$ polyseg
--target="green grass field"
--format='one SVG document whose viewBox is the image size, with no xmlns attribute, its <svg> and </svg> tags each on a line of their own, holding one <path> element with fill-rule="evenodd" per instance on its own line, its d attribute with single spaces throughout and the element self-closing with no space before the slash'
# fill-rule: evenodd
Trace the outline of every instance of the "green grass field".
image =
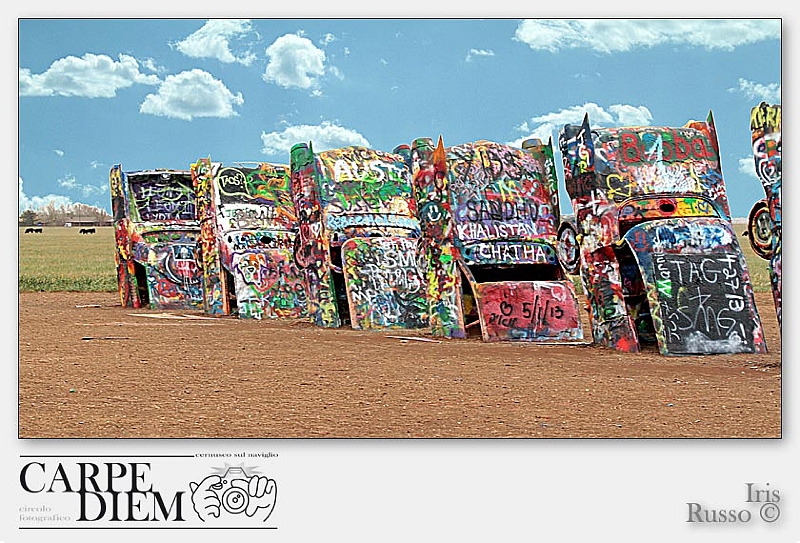
<svg viewBox="0 0 800 543">
<path fill-rule="evenodd" d="M 19 229 L 19 291 L 60 291 L 115 292 L 117 288 L 114 254 L 115 250 L 114 231 L 112 227 L 98 227 L 95 235 L 82 235 L 77 227 L 44 227 L 42 234 L 24 234 L 24 228 Z M 771 292 L 767 261 L 756 256 L 745 237 L 740 236 L 745 226 L 737 222 L 735 229 L 746 258 L 755 292 Z"/>
<path fill-rule="evenodd" d="M 94 235 L 79 234 L 80 227 L 44 227 L 41 234 L 24 233 L 24 228 L 19 228 L 19 291 L 63 291 L 112 292 L 117 290 L 114 231 L 112 227 L 97 227 Z"/>
</svg>

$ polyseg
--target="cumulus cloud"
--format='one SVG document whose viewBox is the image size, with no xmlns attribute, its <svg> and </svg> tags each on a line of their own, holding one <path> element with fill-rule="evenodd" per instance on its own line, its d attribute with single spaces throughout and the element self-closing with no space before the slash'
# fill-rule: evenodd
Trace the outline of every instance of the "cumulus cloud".
<svg viewBox="0 0 800 543">
<path fill-rule="evenodd" d="M 324 51 L 318 48 L 307 38 L 293 34 L 288 34 L 278 38 L 265 51 L 270 60 L 262 77 L 265 81 L 275 83 L 284 88 L 296 87 L 302 89 L 318 88 L 319 78 L 324 75 L 326 55 Z"/>
<path fill-rule="evenodd" d="M 622 52 L 668 44 L 690 46 L 729 51 L 741 46 L 767 40 L 781 40 L 781 24 L 779 19 L 704 19 L 700 20 L 678 19 L 673 20 L 663 19 L 652 20 L 630 19 L 604 19 L 556 20 L 534 19 L 520 22 L 512 39 L 527 44 L 531 49 L 553 52 L 568 49 L 584 48 L 604 53 Z"/>
<path fill-rule="evenodd" d="M 232 93 L 221 81 L 216 79 L 209 73 L 199 69 L 195 69 L 167 77 L 159 88 L 157 93 L 148 95 L 140 107 L 141 113 L 174 118 L 190 121 L 195 118 L 202 117 L 216 117 L 225 118 L 238 115 L 233 106 L 242 106 L 244 101 L 241 93 Z"/>
<path fill-rule="evenodd" d="M 288 156 L 292 146 L 298 143 L 306 143 L 311 142 L 314 151 L 316 152 L 355 145 L 369 147 L 370 143 L 365 137 L 356 131 L 338 125 L 325 120 L 320 125 L 302 125 L 286 126 L 282 131 L 268 133 L 262 132 L 261 137 L 263 145 L 262 151 L 267 155 Z"/>
<path fill-rule="evenodd" d="M 53 151 L 57 156 L 62 157 L 65 155 L 64 151 L 59 149 L 54 149 Z"/>
<path fill-rule="evenodd" d="M 644 106 L 636 106 L 621 104 L 614 104 L 605 109 L 597 104 L 590 102 L 580 106 L 575 106 L 555 112 L 548 113 L 531 119 L 520 124 L 517 129 L 527 135 L 509 143 L 515 146 L 520 146 L 523 141 L 530 138 L 537 138 L 546 143 L 552 136 L 555 145 L 558 137 L 558 133 L 565 124 L 580 124 L 587 113 L 592 127 L 629 126 L 646 126 L 652 123 L 652 113 Z"/>
<path fill-rule="evenodd" d="M 491 50 L 474 49 L 470 49 L 465 59 L 466 62 L 470 62 L 476 57 L 492 57 L 496 54 Z"/>
<path fill-rule="evenodd" d="M 773 104 L 777 104 L 781 103 L 781 84 L 777 83 L 763 84 L 757 83 L 741 78 L 738 81 L 738 87 L 728 89 L 730 92 L 743 94 L 748 99 L 759 102 L 764 101 Z"/>
<path fill-rule="evenodd" d="M 23 186 L 23 179 L 19 175 L 19 188 L 18 211 L 19 215 L 28 210 L 39 212 L 46 210 L 51 207 L 55 209 L 67 211 L 74 211 L 80 206 L 84 206 L 95 207 L 95 206 L 79 202 L 74 202 L 70 197 L 65 195 L 49 194 L 45 196 L 29 196 L 25 194 Z M 78 184 L 75 179 L 70 176 L 66 178 L 59 180 L 59 184 L 63 186 L 68 187 L 72 190 L 76 189 L 80 191 L 83 198 L 90 198 L 107 192 L 111 189 L 105 184 L 99 186 Z M 96 207 L 99 211 L 103 207 Z"/>
<path fill-rule="evenodd" d="M 71 206 L 73 203 L 69 197 L 61 195 L 56 195 L 52 194 L 42 197 L 36 196 L 28 197 L 23 190 L 23 179 L 19 175 L 19 215 L 27 210 L 36 210 L 43 209 L 51 203 L 57 208 L 62 206 L 67 207 Z"/>
<path fill-rule="evenodd" d="M 616 126 L 640 126 L 649 125 L 652 121 L 652 115 L 646 106 L 636 106 L 621 104 L 609 105 L 609 112 L 612 117 L 610 123 Z M 596 127 L 598 123 L 594 123 Z"/>
<path fill-rule="evenodd" d="M 173 45 L 176 49 L 187 56 L 194 58 L 213 58 L 225 63 L 238 63 L 248 66 L 257 58 L 251 51 L 245 51 L 238 55 L 231 52 L 231 40 L 248 36 L 253 32 L 250 20 L 244 19 L 213 19 L 207 21 L 204 26 L 183 40 Z"/>
<path fill-rule="evenodd" d="M 144 74 L 139 71 L 140 65 L 134 57 L 127 55 L 119 55 L 119 60 L 115 61 L 110 56 L 87 53 L 82 57 L 68 56 L 55 61 L 43 74 L 34 74 L 27 68 L 19 68 L 19 96 L 71 96 L 91 98 L 113 98 L 118 90 L 129 87 L 135 84 L 157 85 L 160 81 L 157 76 Z"/>
</svg>

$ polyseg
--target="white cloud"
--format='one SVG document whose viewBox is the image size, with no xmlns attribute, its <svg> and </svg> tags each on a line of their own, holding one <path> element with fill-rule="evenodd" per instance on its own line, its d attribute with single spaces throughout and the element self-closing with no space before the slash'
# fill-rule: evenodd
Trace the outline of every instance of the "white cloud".
<svg viewBox="0 0 800 543">
<path fill-rule="evenodd" d="M 75 177 L 72 175 L 67 175 L 66 177 L 57 179 L 58 185 L 67 189 L 73 189 L 77 187 L 77 183 Z"/>
<path fill-rule="evenodd" d="M 328 68 L 328 72 L 330 73 L 336 78 L 340 80 L 344 80 L 344 75 L 338 67 L 332 66 Z"/>
<path fill-rule="evenodd" d="M 110 56 L 87 53 L 82 57 L 68 56 L 55 61 L 43 74 L 32 74 L 29 69 L 19 68 L 19 96 L 72 96 L 92 98 L 113 98 L 118 90 L 137 84 L 157 85 L 160 81 L 157 76 L 140 74 L 138 61 L 133 56 L 119 55 L 119 61 L 114 61 Z"/>
<path fill-rule="evenodd" d="M 546 143 L 552 136 L 554 145 L 557 145 L 558 134 L 565 124 L 580 124 L 588 113 L 591 127 L 626 126 L 646 126 L 652 123 L 652 113 L 644 106 L 636 106 L 620 104 L 614 104 L 605 109 L 597 104 L 589 102 L 581 106 L 575 106 L 533 118 L 520 124 L 517 129 L 527 135 L 508 144 L 520 147 L 524 140 L 531 138 L 537 138 Z"/>
<path fill-rule="evenodd" d="M 108 192 L 109 188 L 106 184 L 99 185 L 83 184 L 79 183 L 73 174 L 69 174 L 64 177 L 56 180 L 59 186 L 71 191 L 76 191 L 80 192 L 83 198 L 89 198 L 89 197 Z"/>
<path fill-rule="evenodd" d="M 263 145 L 262 151 L 267 155 L 288 156 L 292 146 L 298 143 L 306 143 L 311 142 L 313 150 L 317 152 L 355 145 L 369 147 L 370 143 L 364 136 L 355 131 L 332 123 L 326 120 L 319 125 L 304 125 L 286 126 L 282 132 L 261 133 L 261 137 Z"/>
<path fill-rule="evenodd" d="M 62 157 L 65 155 L 64 151 L 60 149 L 54 149 L 53 151 L 57 156 Z"/>
<path fill-rule="evenodd" d="M 255 55 L 250 50 L 237 55 L 231 51 L 231 39 L 247 36 L 253 32 L 252 26 L 249 20 L 243 19 L 213 19 L 206 22 L 204 26 L 183 40 L 174 45 L 182 53 L 193 58 L 213 58 L 225 63 L 238 63 L 248 66 L 256 59 Z"/>
<path fill-rule="evenodd" d="M 608 107 L 613 119 L 612 123 L 617 126 L 638 126 L 649 125 L 652 120 L 652 115 L 645 106 L 636 106 L 620 104 L 615 104 Z M 598 124 L 592 123 L 596 126 Z"/>
<path fill-rule="evenodd" d="M 336 36 L 330 33 L 326 33 L 320 41 L 321 45 L 324 47 L 328 45 L 337 39 Z"/>
<path fill-rule="evenodd" d="M 753 156 L 742 158 L 738 158 L 738 171 L 743 174 L 754 179 L 759 180 L 758 176 L 755 169 L 755 160 Z"/>
<path fill-rule="evenodd" d="M 109 186 L 105 184 L 97 185 L 87 185 L 81 185 L 81 191 L 84 198 L 88 198 L 95 195 L 108 193 L 110 190 Z"/>
<path fill-rule="evenodd" d="M 470 62 L 476 57 L 492 57 L 496 55 L 492 50 L 488 50 L 470 49 L 465 59 L 466 62 Z"/>
<path fill-rule="evenodd" d="M 772 83 L 765 85 L 740 78 L 738 87 L 729 89 L 729 92 L 739 92 L 749 99 L 760 102 L 763 101 L 773 104 L 781 104 L 781 83 Z"/>
<path fill-rule="evenodd" d="M 576 73 L 571 76 L 574 79 L 586 79 L 594 77 L 601 77 L 601 76 L 600 72 L 596 72 L 588 73 Z"/>
<path fill-rule="evenodd" d="M 18 213 L 21 215 L 25 210 L 42 211 L 52 205 L 56 209 L 62 209 L 66 211 L 72 211 L 79 205 L 90 205 L 79 202 L 73 202 L 70 197 L 62 195 L 51 194 L 42 197 L 38 196 L 27 197 L 23 189 L 23 178 L 19 176 L 19 202 Z M 67 185 L 72 185 L 72 188 L 76 188 L 80 190 L 84 198 L 86 198 L 109 192 L 109 186 L 105 184 L 99 186 L 89 185 L 80 185 L 75 182 L 74 178 L 64 180 Z M 59 180 L 59 185 L 63 181 Z"/>
<path fill-rule="evenodd" d="M 708 49 L 731 50 L 742 45 L 781 38 L 781 23 L 779 19 L 703 19 L 699 20 L 681 19 L 670 20 L 666 19 L 647 20 L 639 19 L 604 19 L 556 20 L 533 19 L 520 22 L 513 38 L 524 43 L 533 49 L 554 52 L 565 49 L 587 48 L 603 53 L 624 52 L 640 48 L 648 48 L 664 44 L 696 46 Z"/>
<path fill-rule="evenodd" d="M 244 104 L 241 93 L 234 94 L 219 80 L 215 79 L 208 72 L 196 69 L 168 76 L 159 88 L 157 93 L 148 95 L 140 107 L 140 112 L 160 116 L 189 120 L 199 117 L 216 117 L 225 118 L 238 115 L 233 106 Z"/>
<path fill-rule="evenodd" d="M 164 66 L 158 65 L 154 59 L 150 58 L 142 59 L 141 58 L 140 62 L 143 67 L 148 70 L 155 73 L 160 73 L 162 74 L 167 72 L 167 70 Z"/>
<path fill-rule="evenodd" d="M 325 74 L 325 52 L 315 46 L 309 39 L 293 34 L 288 34 L 278 38 L 266 50 L 269 62 L 262 77 L 266 82 L 273 82 L 284 88 L 295 87 L 303 89 L 317 88 L 319 83 L 318 79 Z"/>
<path fill-rule="evenodd" d="M 24 193 L 23 186 L 23 179 L 19 175 L 19 214 L 27 210 L 37 210 L 42 209 L 51 203 L 57 208 L 63 206 L 68 207 L 73 204 L 70 198 L 65 196 L 52 194 L 42 197 L 35 196 L 29 197 Z"/>
</svg>

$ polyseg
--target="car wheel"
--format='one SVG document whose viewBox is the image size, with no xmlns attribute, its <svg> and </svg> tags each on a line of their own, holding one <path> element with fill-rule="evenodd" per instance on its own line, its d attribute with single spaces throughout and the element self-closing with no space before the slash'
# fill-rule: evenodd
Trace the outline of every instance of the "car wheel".
<svg viewBox="0 0 800 543">
<path fill-rule="evenodd" d="M 747 233 L 750 245 L 754 252 L 760 257 L 767 260 L 771 258 L 772 250 L 773 222 L 771 218 L 766 200 L 763 199 L 755 203 L 751 210 L 748 218 Z"/>
<path fill-rule="evenodd" d="M 558 258 L 567 273 L 573 275 L 578 273 L 580 261 L 580 248 L 575 227 L 570 222 L 565 222 L 560 226 L 558 236 L 558 242 L 556 250 Z"/>
</svg>

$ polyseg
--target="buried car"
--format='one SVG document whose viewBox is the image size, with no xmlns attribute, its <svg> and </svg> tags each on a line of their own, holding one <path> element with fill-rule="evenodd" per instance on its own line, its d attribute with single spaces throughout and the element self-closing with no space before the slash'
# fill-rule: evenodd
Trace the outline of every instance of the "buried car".
<svg viewBox="0 0 800 543">
<path fill-rule="evenodd" d="M 304 281 L 294 261 L 293 250 L 298 227 L 291 190 L 291 179 L 288 165 L 252 162 L 224 165 L 207 159 L 199 159 L 191 168 L 198 202 L 201 233 L 202 260 L 206 313 L 226 315 L 236 313 L 239 317 L 256 319 L 286 317 L 298 318 L 305 316 L 306 305 Z"/>
<path fill-rule="evenodd" d="M 152 309 L 203 309 L 203 285 L 198 248 L 199 222 L 197 216 L 196 199 L 190 171 L 160 169 L 125 172 L 118 163 L 111 168 L 109 176 L 116 244 L 115 255 L 119 293 L 123 307 L 148 307 Z"/>
<path fill-rule="evenodd" d="M 766 196 L 754 204 L 749 214 L 747 231 L 750 244 L 756 254 L 769 262 L 770 281 L 779 325 L 782 326 L 782 281 L 781 277 L 782 229 L 781 197 L 782 189 L 781 130 L 781 105 L 772 105 L 762 102 L 751 110 L 750 125 L 756 173 L 763 186 Z"/>
<path fill-rule="evenodd" d="M 754 298 L 746 262 L 733 229 L 719 158 L 719 147 L 711 111 L 705 121 L 690 121 L 682 127 L 652 127 L 590 128 L 588 114 L 580 125 L 565 125 L 559 135 L 566 187 L 574 210 L 581 282 L 588 301 L 594 342 L 623 351 L 638 352 L 644 343 L 657 343 L 660 354 L 766 353 L 764 334 Z"/>
<path fill-rule="evenodd" d="M 528 140 L 521 148 L 484 140 L 444 148 L 441 137 L 435 149 L 431 138 L 419 138 L 412 144 L 412 168 L 423 235 L 432 331 L 436 335 L 465 338 L 468 328 L 479 325 L 483 341 L 546 341 L 579 340 L 583 337 L 578 304 L 573 285 L 562 269 L 555 250 L 559 220 L 557 181 L 551 143 L 543 144 L 538 140 Z"/>
<path fill-rule="evenodd" d="M 305 281 L 309 320 L 318 326 L 337 327 L 348 325 L 355 329 L 413 329 L 428 327 L 428 310 L 424 277 L 417 260 L 420 229 L 411 181 L 407 149 L 392 153 L 358 146 L 314 152 L 311 144 L 300 143 L 293 146 L 291 152 L 292 190 L 299 228 L 294 255 Z"/>
</svg>

